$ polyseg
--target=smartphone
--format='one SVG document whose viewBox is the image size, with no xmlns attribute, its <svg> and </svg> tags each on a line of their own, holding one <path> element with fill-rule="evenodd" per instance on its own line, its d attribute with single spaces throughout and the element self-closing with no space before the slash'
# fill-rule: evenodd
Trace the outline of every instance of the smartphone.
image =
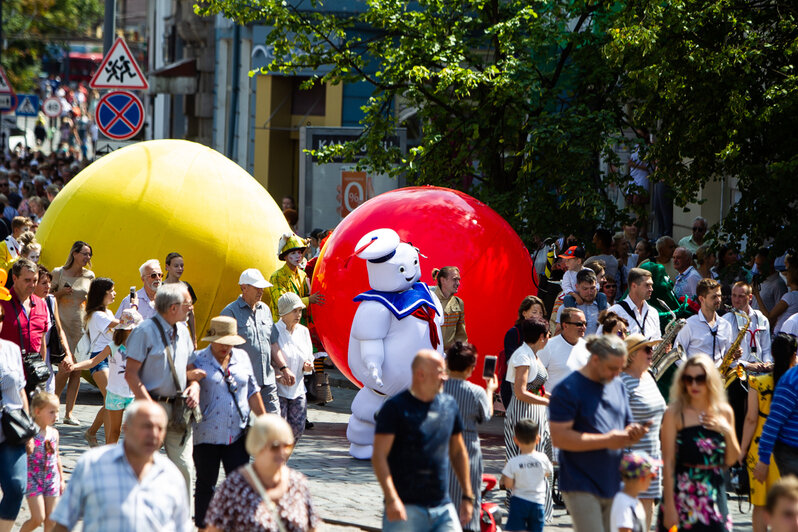
<svg viewBox="0 0 798 532">
<path fill-rule="evenodd" d="M 135 286 L 131 286 L 130 289 L 130 296 L 132 297 L 134 296 L 136 292 L 136 288 Z"/>
<path fill-rule="evenodd" d="M 488 380 L 492 378 L 495 374 L 496 370 L 497 358 L 496 356 L 486 356 L 484 361 L 483 372 L 483 377 Z"/>
</svg>

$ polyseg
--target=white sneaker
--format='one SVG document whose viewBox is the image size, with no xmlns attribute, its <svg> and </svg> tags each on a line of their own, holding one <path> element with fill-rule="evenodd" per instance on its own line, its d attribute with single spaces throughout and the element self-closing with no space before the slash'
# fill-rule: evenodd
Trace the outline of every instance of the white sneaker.
<svg viewBox="0 0 798 532">
<path fill-rule="evenodd" d="M 63 423 L 69 425 L 75 426 L 79 426 L 81 425 L 80 421 L 72 417 L 66 417 L 63 419 Z"/>
</svg>

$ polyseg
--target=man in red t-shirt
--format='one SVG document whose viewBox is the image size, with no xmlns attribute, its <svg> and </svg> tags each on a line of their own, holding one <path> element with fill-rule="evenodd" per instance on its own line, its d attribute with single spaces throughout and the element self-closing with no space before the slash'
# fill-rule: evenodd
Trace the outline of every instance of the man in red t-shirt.
<svg viewBox="0 0 798 532">
<path fill-rule="evenodd" d="M 39 352 L 44 360 L 46 353 L 46 344 L 44 340 L 48 324 L 48 311 L 44 300 L 32 294 L 38 279 L 38 268 L 36 264 L 26 258 L 21 258 L 12 266 L 12 274 L 13 286 L 10 290 L 11 297 L 10 301 L 0 301 L 4 312 L 0 337 L 18 345 L 23 355 Z M 30 389 L 38 383 L 29 383 Z"/>
</svg>

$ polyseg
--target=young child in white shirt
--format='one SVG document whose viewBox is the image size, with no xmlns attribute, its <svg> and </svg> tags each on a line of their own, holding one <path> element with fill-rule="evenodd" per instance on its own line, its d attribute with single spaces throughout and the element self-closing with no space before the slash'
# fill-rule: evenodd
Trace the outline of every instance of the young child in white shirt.
<svg viewBox="0 0 798 532">
<path fill-rule="evenodd" d="M 577 274 L 583 267 L 583 263 L 586 255 L 583 248 L 576 246 L 570 246 L 564 254 L 559 255 L 559 258 L 564 259 L 567 269 L 562 279 L 561 286 L 563 295 L 571 295 L 578 298 L 578 294 L 576 291 L 577 280 L 576 279 Z"/>
<path fill-rule="evenodd" d="M 514 441 L 520 450 L 520 454 L 510 459 L 502 471 L 501 483 L 505 489 L 512 490 L 509 513 L 504 530 L 514 531 L 542 532 L 544 526 L 546 494 L 549 486 L 547 478 L 553 474 L 553 466 L 545 454 L 535 450 L 539 437 L 539 426 L 533 419 L 522 419 L 515 424 Z"/>
<path fill-rule="evenodd" d="M 656 468 L 660 466 L 657 461 L 643 453 L 628 453 L 622 457 L 620 468 L 623 484 L 623 489 L 617 493 L 613 499 L 610 516 L 610 532 L 643 532 L 650 529 L 643 506 L 637 498 L 639 494 L 647 490 L 652 480 L 656 475 Z"/>
</svg>

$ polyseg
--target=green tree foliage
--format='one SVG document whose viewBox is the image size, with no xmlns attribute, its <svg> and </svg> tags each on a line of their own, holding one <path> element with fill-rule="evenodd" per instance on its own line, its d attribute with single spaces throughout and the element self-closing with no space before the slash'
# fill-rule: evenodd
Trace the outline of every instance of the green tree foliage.
<svg viewBox="0 0 798 532">
<path fill-rule="evenodd" d="M 612 30 L 613 42 L 604 48 L 613 64 L 624 71 L 623 97 L 634 104 L 634 123 L 647 126 L 657 135 L 649 156 L 658 163 L 657 175 L 673 187 L 679 206 L 695 199 L 703 183 L 723 177 L 737 177 L 742 196 L 718 230 L 722 238 L 738 242 L 746 235 L 750 245 L 771 241 L 779 251 L 798 243 L 798 136 L 795 131 L 798 120 L 798 5 L 792 0 L 749 1 L 745 0 L 640 0 L 630 3 Z"/>
<path fill-rule="evenodd" d="M 314 68 L 319 74 L 308 83 L 368 83 L 374 91 L 363 108 L 365 135 L 349 146 L 328 149 L 325 155 L 346 155 L 365 150 L 368 156 L 362 164 L 373 170 L 405 174 L 411 183 L 444 185 L 468 191 L 492 206 L 524 237 L 569 231 L 586 234 L 600 223 L 615 223 L 621 216 L 607 196 L 607 186 L 626 177 L 600 170 L 600 160 L 613 161 L 613 147 L 625 124 L 618 82 L 620 71 L 609 64 L 602 51 L 613 39 L 607 31 L 619 11 L 614 3 L 577 0 L 530 2 L 526 0 L 423 0 L 316 1 L 250 0 L 207 0 L 196 7 L 199 14 L 221 14 L 240 23 L 258 23 L 273 27 L 265 43 L 274 49 L 274 59 L 264 71 L 291 75 Z M 420 143 L 405 156 L 384 149 L 382 140 L 399 126 L 397 109 L 415 108 L 422 132 Z"/>
<path fill-rule="evenodd" d="M 7 43 L 2 55 L 2 63 L 8 74 L 12 84 L 18 92 L 32 91 L 41 66 L 41 58 L 47 44 L 56 44 L 73 39 L 84 37 L 101 23 L 104 11 L 102 0 L 2 0 L 3 36 Z"/>
</svg>

